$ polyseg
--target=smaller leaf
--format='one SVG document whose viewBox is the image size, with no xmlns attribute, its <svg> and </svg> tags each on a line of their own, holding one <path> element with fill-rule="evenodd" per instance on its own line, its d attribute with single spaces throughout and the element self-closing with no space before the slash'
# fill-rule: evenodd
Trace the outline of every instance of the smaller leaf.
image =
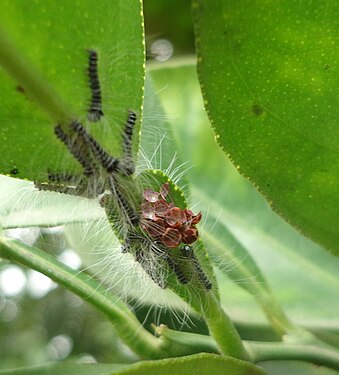
<svg viewBox="0 0 339 375">
<path fill-rule="evenodd" d="M 41 227 L 61 225 L 67 223 L 81 222 L 93 220 L 97 220 L 104 217 L 104 212 L 96 200 L 92 200 L 84 198 L 53 192 L 42 192 L 35 188 L 32 182 L 12 178 L 0 175 L 0 226 L 4 229 L 40 226 Z"/>
<path fill-rule="evenodd" d="M 31 368 L 16 370 L 8 370 L 0 371 L 0 375 L 58 375 L 62 373 L 64 375 L 141 375 L 195 375 L 207 375 L 213 373 L 220 375 L 266 375 L 264 370 L 248 362 L 243 361 L 230 357 L 203 353 L 186 357 L 172 358 L 155 361 L 143 361 L 132 365 L 118 364 L 94 364 L 89 365 L 66 363 L 61 363 L 49 365 L 42 367 Z"/>
<path fill-rule="evenodd" d="M 196 288 L 200 289 L 207 286 L 202 285 L 201 275 L 197 274 L 197 267 L 194 271 L 194 258 L 190 261 L 186 259 L 182 259 L 178 251 L 179 243 L 183 240 L 183 237 L 187 236 L 185 224 L 196 231 L 193 234 L 197 235 L 197 229 L 188 221 L 185 212 L 191 212 L 187 206 L 187 202 L 181 189 L 170 180 L 168 176 L 161 171 L 157 170 L 151 170 L 145 171 L 138 176 L 137 180 L 145 187 L 153 192 L 158 192 L 165 184 L 168 191 L 166 195 L 167 203 L 176 206 L 167 210 L 165 221 L 161 218 L 157 218 L 162 221 L 163 230 L 166 227 L 162 238 L 166 243 L 169 248 L 173 248 L 173 253 L 178 252 L 178 256 L 177 263 L 182 267 L 185 273 L 191 274 L 192 281 L 183 286 L 177 283 L 176 279 L 170 278 L 169 285 L 176 293 L 198 311 L 200 311 L 201 307 L 200 297 L 196 298 Z M 189 245 L 192 247 L 192 253 L 201 267 L 201 272 L 206 273 L 206 279 L 211 280 L 214 290 L 217 291 L 217 286 L 214 274 L 213 269 L 202 241 L 198 240 Z M 159 235 L 159 231 L 155 231 L 155 235 Z M 199 214 L 193 218 L 200 218 Z"/>
</svg>

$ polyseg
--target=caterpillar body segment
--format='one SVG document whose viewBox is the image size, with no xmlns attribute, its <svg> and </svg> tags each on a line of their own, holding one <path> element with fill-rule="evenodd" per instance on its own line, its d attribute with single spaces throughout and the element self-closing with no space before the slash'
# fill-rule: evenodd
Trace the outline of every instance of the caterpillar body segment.
<svg viewBox="0 0 339 375">
<path fill-rule="evenodd" d="M 95 122 L 99 121 L 104 114 L 102 108 L 102 101 L 101 90 L 98 72 L 98 56 L 95 50 L 91 49 L 87 51 L 89 55 L 88 67 L 88 71 L 89 85 L 91 92 L 91 97 L 90 106 L 88 109 L 87 117 L 90 122 Z"/>
</svg>

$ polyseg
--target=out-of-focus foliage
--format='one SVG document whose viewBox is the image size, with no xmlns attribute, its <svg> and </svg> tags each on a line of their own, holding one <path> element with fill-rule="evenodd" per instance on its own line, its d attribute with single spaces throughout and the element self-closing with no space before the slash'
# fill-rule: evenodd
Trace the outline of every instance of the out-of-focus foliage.
<svg viewBox="0 0 339 375">
<path fill-rule="evenodd" d="M 174 52 L 174 56 L 176 56 L 194 53 L 194 37 L 191 12 L 191 0 L 174 0 L 168 1 L 146 0 L 143 3 L 145 23 L 146 41 L 146 45 L 149 58 L 152 58 L 151 47 L 154 42 L 159 39 L 164 39 L 169 41 L 173 46 Z"/>
</svg>

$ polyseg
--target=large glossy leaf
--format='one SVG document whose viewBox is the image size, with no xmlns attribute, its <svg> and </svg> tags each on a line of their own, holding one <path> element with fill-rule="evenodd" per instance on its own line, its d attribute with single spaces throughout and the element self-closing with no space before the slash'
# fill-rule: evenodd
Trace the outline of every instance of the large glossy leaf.
<svg viewBox="0 0 339 375">
<path fill-rule="evenodd" d="M 168 359 L 156 361 L 145 361 L 132 365 L 102 364 L 96 365 L 64 364 L 56 364 L 46 367 L 30 369 L 23 369 L 15 371 L 0 371 L 0 374 L 7 375 L 11 374 L 24 375 L 36 374 L 39 375 L 55 375 L 59 374 L 72 375 L 78 374 L 91 375 L 156 375 L 160 374 L 165 375 L 171 375 L 175 374 L 182 375 L 195 375 L 198 373 L 202 375 L 206 375 L 211 373 L 211 371 L 221 375 L 265 375 L 264 370 L 252 364 L 229 357 L 224 357 L 211 354 L 200 354 L 192 356 Z"/>
<path fill-rule="evenodd" d="M 274 294 L 293 320 L 315 330 L 334 334 L 334 342 L 338 331 L 337 312 L 339 308 L 337 301 L 339 282 L 338 277 L 339 261 L 319 246 L 304 237 L 273 212 L 261 196 L 237 171 L 218 148 L 204 112 L 194 65 L 178 67 L 179 62 L 173 63 L 170 68 L 155 67 L 151 72 L 155 87 L 174 130 L 180 157 L 191 166 L 186 175 L 192 188 L 192 205 L 198 207 L 208 219 L 204 228 L 207 235 L 207 252 L 219 254 L 219 265 L 222 271 L 219 275 L 219 282 L 222 301 L 227 310 L 239 325 L 244 336 L 257 339 L 264 338 L 266 321 L 262 313 L 255 305 L 251 297 L 238 287 L 254 283 L 258 288 L 263 287 L 260 273 L 244 278 L 240 277 L 232 283 L 222 275 L 236 272 L 237 266 L 243 267 L 248 261 L 246 254 L 240 251 L 243 246 L 255 260 L 264 276 L 268 280 Z M 223 262 L 222 251 L 228 256 L 239 254 L 233 261 L 228 263 Z M 236 240 L 230 244 L 224 234 L 230 231 Z"/>
<path fill-rule="evenodd" d="M 339 189 L 338 116 L 338 98 L 337 51 L 335 47 L 338 33 L 337 24 L 339 9 L 337 2 L 316 0 L 308 2 L 286 1 L 282 2 L 270 1 L 260 2 L 248 0 L 239 2 L 224 0 L 208 2 L 198 0 L 193 2 L 198 56 L 198 68 L 205 105 L 220 146 L 229 156 L 242 174 L 249 178 L 267 199 L 275 210 L 306 235 L 324 245 L 335 253 L 339 254 L 339 233 L 338 229 L 339 211 L 338 193 Z"/>
<path fill-rule="evenodd" d="M 32 67 L 33 75 L 41 75 L 41 85 L 52 88 L 54 97 L 60 97 L 74 118 L 83 122 L 106 149 L 115 155 L 121 152 L 121 130 L 125 122 L 128 108 L 140 114 L 143 92 L 144 71 L 143 36 L 141 6 L 140 1 L 128 0 L 95 2 L 87 0 L 78 2 L 62 1 L 27 2 L 18 0 L 12 1 L 4 0 L 1 4 L 2 11 L 0 16 L 1 26 L 18 50 L 18 58 L 23 59 L 27 68 Z M 3 69 L 0 73 L 1 95 L 1 121 L 0 136 L 3 147 L 0 168 L 1 173 L 22 178 L 46 180 L 47 170 L 56 171 L 71 170 L 75 172 L 80 171 L 79 165 L 71 158 L 63 145 L 55 138 L 53 130 L 54 124 L 47 114 L 29 98 L 30 86 L 22 87 L 21 82 L 9 77 Z M 88 67 L 88 49 L 95 49 L 98 53 L 98 66 L 103 102 L 104 117 L 99 123 L 89 124 L 86 117 L 91 95 L 86 71 Z M 135 151 L 138 145 L 137 127 L 135 141 Z"/>
</svg>

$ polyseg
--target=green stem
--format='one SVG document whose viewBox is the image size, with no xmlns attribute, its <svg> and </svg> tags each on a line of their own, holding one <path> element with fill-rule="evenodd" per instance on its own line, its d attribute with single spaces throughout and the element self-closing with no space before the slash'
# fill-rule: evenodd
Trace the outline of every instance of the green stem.
<svg viewBox="0 0 339 375">
<path fill-rule="evenodd" d="M 33 99 L 54 121 L 62 123 L 68 123 L 71 121 L 72 117 L 71 113 L 64 103 L 62 103 L 57 94 L 47 85 L 46 81 L 34 67 L 34 66 L 28 59 L 24 57 L 22 51 L 19 50 L 4 31 L 0 27 L 0 64 L 7 72 L 11 76 L 23 87 L 27 95 Z"/>
<path fill-rule="evenodd" d="M 7 259 L 14 261 L 41 272 L 69 290 L 73 292 L 106 314 L 111 321 L 117 333 L 133 351 L 142 356 L 153 359 L 171 356 L 180 356 L 195 353 L 195 348 L 186 348 L 182 345 L 170 345 L 166 342 L 158 339 L 146 331 L 124 303 L 118 298 L 110 294 L 91 276 L 71 269 L 58 261 L 50 255 L 37 248 L 28 246 L 18 241 L 4 237 L 0 241 L 0 256 Z M 229 318 L 222 309 L 213 291 L 202 294 L 201 312 L 205 318 L 211 333 L 218 345 L 221 353 L 243 359 L 247 359 L 247 353 L 238 334 Z"/>
<path fill-rule="evenodd" d="M 251 362 L 255 363 L 273 360 L 298 360 L 328 367 L 339 371 L 339 354 L 337 350 L 323 344 L 315 342 L 307 344 L 292 342 L 258 342 L 244 341 L 245 348 L 249 354 Z M 192 352 L 186 354 L 188 355 L 196 351 L 211 353 L 219 353 L 218 346 L 211 336 L 182 332 L 174 331 L 164 326 L 156 327 L 156 331 L 169 346 L 184 345 L 191 348 Z"/>
<path fill-rule="evenodd" d="M 201 296 L 202 305 L 201 306 L 201 312 L 208 326 L 210 334 L 214 339 L 217 344 L 221 354 L 232 356 L 244 360 L 248 359 L 248 354 L 238 333 L 231 320 L 222 308 L 218 299 L 212 291 L 211 291 Z"/>
<path fill-rule="evenodd" d="M 161 347 L 161 340 L 155 337 L 143 328 L 139 322 L 124 303 L 116 297 L 107 292 L 95 279 L 89 275 L 73 270 L 60 262 L 50 255 L 34 247 L 30 247 L 18 241 L 1 236 L 0 241 L 0 256 L 22 264 L 35 270 L 41 272 L 80 297 L 90 303 L 105 314 L 111 321 L 115 330 L 121 339 L 136 353 L 144 357 L 153 359 L 164 358 L 169 356 L 166 350 Z M 173 354 L 180 355 L 178 351 L 172 350 Z"/>
<path fill-rule="evenodd" d="M 275 331 L 281 338 L 285 335 L 292 335 L 307 336 L 312 335 L 303 328 L 298 326 L 291 321 L 285 313 L 280 305 L 270 290 L 266 291 L 261 290 L 257 292 L 259 293 L 253 295 L 257 303 L 261 308 Z"/>
<path fill-rule="evenodd" d="M 187 350 L 185 355 L 204 352 L 207 353 L 212 353 L 221 354 L 216 343 L 211 336 L 191 333 L 187 332 L 181 332 L 174 330 L 169 329 L 166 325 L 161 325 L 153 328 L 156 333 L 162 340 L 164 347 L 173 347 L 182 346 L 183 350 Z"/>
<path fill-rule="evenodd" d="M 319 365 L 325 366 L 339 371 L 339 355 L 338 351 L 324 345 L 301 344 L 285 342 L 270 343 L 258 342 L 246 342 L 246 347 L 251 356 L 251 360 L 255 363 L 273 360 L 297 360 L 309 362 Z"/>
<path fill-rule="evenodd" d="M 206 231 L 206 241 L 210 246 L 212 258 L 218 259 L 217 265 L 230 264 L 233 266 L 228 269 L 221 269 L 227 276 L 252 295 L 267 317 L 276 333 L 281 337 L 287 334 L 291 334 L 298 335 L 302 334 L 306 335 L 301 328 L 295 325 L 286 315 L 282 308 L 273 295 L 269 286 L 260 269 L 247 250 L 233 235 L 223 223 L 217 223 L 221 228 L 216 228 L 216 232 L 219 231 L 222 233 L 222 241 Z M 247 280 L 243 283 L 239 283 L 238 280 Z M 225 251 L 226 247 L 230 251 Z"/>
</svg>

